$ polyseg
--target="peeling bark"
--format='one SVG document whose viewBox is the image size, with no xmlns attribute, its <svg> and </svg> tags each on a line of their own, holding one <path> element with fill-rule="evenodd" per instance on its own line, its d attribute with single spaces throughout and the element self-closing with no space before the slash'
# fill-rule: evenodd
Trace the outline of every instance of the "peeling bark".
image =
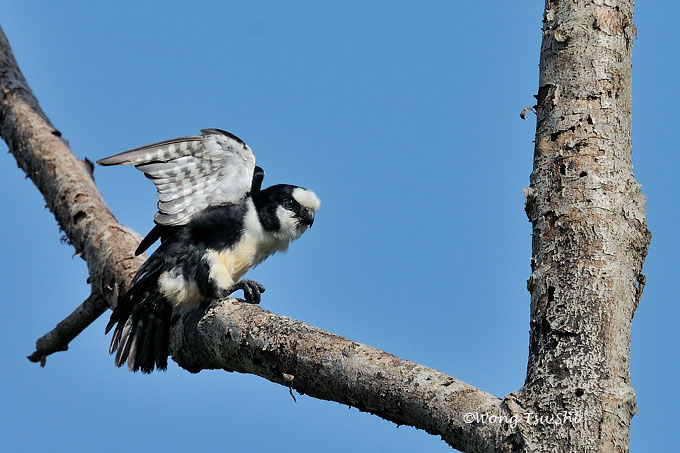
<svg viewBox="0 0 680 453">
<path fill-rule="evenodd" d="M 534 167 L 527 195 L 526 211 L 533 228 L 532 272 L 527 285 L 531 295 L 531 325 L 529 362 L 525 387 L 512 396 L 522 411 L 548 417 L 564 414 L 573 416 L 567 423 L 520 424 L 529 451 L 628 451 L 630 420 L 636 411 L 634 391 L 630 383 L 629 362 L 631 321 L 644 285 L 642 267 L 651 237 L 645 221 L 645 199 L 633 176 L 631 134 L 631 74 L 632 40 L 635 35 L 632 0 L 574 2 L 546 1 L 541 52 Z"/>
</svg>

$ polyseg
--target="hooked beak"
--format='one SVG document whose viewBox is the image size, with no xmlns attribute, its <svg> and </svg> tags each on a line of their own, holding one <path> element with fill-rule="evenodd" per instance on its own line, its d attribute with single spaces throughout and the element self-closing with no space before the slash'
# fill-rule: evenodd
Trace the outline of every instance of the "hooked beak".
<svg viewBox="0 0 680 453">
<path fill-rule="evenodd" d="M 305 208 L 300 211 L 299 217 L 301 221 L 301 223 L 305 225 L 310 227 L 313 225 L 314 219 L 314 212 L 307 208 Z"/>
</svg>

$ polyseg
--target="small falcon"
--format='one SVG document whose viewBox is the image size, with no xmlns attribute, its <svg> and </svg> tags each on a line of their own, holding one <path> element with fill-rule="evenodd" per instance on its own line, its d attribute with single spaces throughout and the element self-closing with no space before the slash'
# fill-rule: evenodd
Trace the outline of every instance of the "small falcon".
<svg viewBox="0 0 680 453">
<path fill-rule="evenodd" d="M 257 282 L 241 278 L 247 271 L 277 251 L 285 251 L 290 243 L 312 226 L 320 201 L 314 192 L 297 186 L 281 184 L 261 189 L 265 171 L 255 165 L 255 157 L 250 148 L 236 136 L 220 129 L 203 129 L 201 135 L 178 138 L 130 150 L 98 161 L 100 165 L 133 165 L 155 184 L 159 200 L 154 227 L 141 243 L 135 254 L 141 254 L 160 238 L 161 244 L 138 271 L 129 290 L 120 298 L 106 328 L 106 334 L 115 326 L 109 353 L 115 353 L 115 364 L 120 367 L 127 361 L 129 370 L 150 373 L 155 368 L 165 370 L 167 366 L 169 332 L 173 307 L 188 303 L 205 303 L 226 297 L 239 290 L 243 290 L 246 302 L 258 304 L 265 288 Z"/>
</svg>

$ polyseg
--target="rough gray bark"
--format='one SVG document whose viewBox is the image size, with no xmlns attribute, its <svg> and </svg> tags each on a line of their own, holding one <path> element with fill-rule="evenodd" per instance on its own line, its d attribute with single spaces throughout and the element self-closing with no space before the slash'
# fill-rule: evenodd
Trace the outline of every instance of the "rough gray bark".
<svg viewBox="0 0 680 453">
<path fill-rule="evenodd" d="M 227 300 L 204 311 L 181 311 L 174 314 L 170 348 L 174 360 L 186 370 L 219 369 L 255 374 L 308 395 L 353 406 L 399 424 L 411 425 L 440 436 L 453 447 L 465 451 L 626 451 L 635 403 L 629 375 L 630 325 L 645 283 L 641 271 L 650 238 L 645 222 L 644 199 L 633 177 L 631 158 L 631 47 L 635 31 L 632 21 L 633 0 L 592 0 L 576 2 L 546 1 L 541 55 L 534 168 L 527 194 L 526 212 L 533 226 L 532 273 L 527 285 L 531 295 L 531 330 L 527 378 L 523 388 L 502 400 L 442 373 L 254 306 Z M 35 182 L 77 253 L 87 261 L 94 292 L 76 312 L 42 340 L 31 360 L 44 362 L 46 355 L 65 348 L 69 341 L 101 313 L 103 296 L 111 306 L 142 261 L 132 256 L 140 236 L 117 223 L 99 195 L 87 167 L 77 160 L 44 115 L 19 70 L 4 35 L 0 31 L 0 131 L 20 165 Z"/>
<path fill-rule="evenodd" d="M 631 322 L 645 284 L 641 272 L 651 236 L 645 221 L 645 199 L 633 176 L 631 134 L 632 103 L 631 88 L 632 46 L 635 35 L 632 0 L 592 0 L 578 2 L 546 1 L 541 51 L 534 166 L 527 198 L 526 210 L 533 227 L 532 272 L 527 286 L 531 294 L 530 352 L 525 387 L 513 396 L 517 411 L 536 414 L 552 421 L 559 414 L 569 415 L 572 420 L 518 425 L 528 451 L 627 451 L 631 418 L 636 411 L 634 392 L 630 382 L 629 361 Z"/>
</svg>

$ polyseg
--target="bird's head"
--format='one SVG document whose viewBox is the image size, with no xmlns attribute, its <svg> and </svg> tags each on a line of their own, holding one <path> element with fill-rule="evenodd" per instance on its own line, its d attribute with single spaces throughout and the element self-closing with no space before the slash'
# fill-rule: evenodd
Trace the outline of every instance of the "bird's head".
<svg viewBox="0 0 680 453">
<path fill-rule="evenodd" d="M 320 207 L 321 202 L 313 191 L 297 186 L 281 184 L 272 186 L 253 194 L 253 199 L 263 228 L 279 239 L 290 241 L 298 238 L 307 228 L 312 226 L 316 212 Z"/>
</svg>

